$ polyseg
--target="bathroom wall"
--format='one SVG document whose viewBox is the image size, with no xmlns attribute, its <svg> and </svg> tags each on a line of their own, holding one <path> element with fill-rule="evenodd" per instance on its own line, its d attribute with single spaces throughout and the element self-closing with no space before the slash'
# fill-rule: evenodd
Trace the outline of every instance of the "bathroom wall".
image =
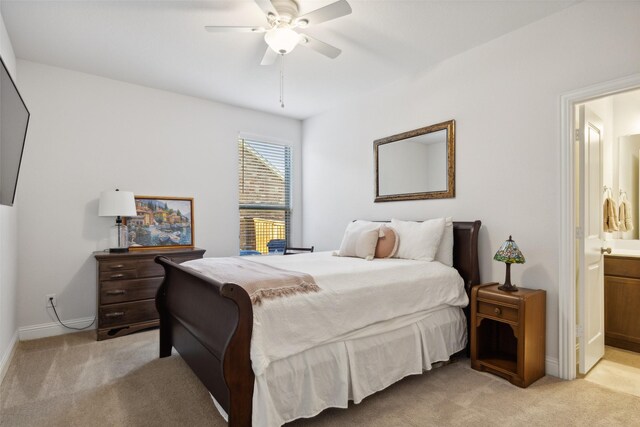
<svg viewBox="0 0 640 427">
<path fill-rule="evenodd" d="M 621 196 L 620 190 L 625 192 L 632 208 L 632 216 L 634 227 L 633 231 L 606 233 L 606 240 L 619 241 L 624 240 L 624 248 L 640 250 L 640 241 L 638 241 L 640 224 L 638 218 L 640 214 L 639 156 L 640 146 L 640 90 L 635 90 L 598 99 L 584 104 L 602 119 L 604 140 L 603 151 L 603 185 L 611 187 L 614 200 L 619 203 Z M 621 247 L 623 242 L 619 242 L 613 246 Z"/>
<path fill-rule="evenodd" d="M 633 225 L 633 230 L 619 233 L 618 238 L 627 239 L 638 239 L 638 235 L 639 224 L 638 220 L 639 208 L 639 166 L 640 134 L 619 136 L 617 140 L 619 154 L 618 161 L 619 190 L 616 195 L 620 204 L 623 196 L 622 190 L 630 202 L 628 206 L 631 207 L 631 221 Z"/>
</svg>

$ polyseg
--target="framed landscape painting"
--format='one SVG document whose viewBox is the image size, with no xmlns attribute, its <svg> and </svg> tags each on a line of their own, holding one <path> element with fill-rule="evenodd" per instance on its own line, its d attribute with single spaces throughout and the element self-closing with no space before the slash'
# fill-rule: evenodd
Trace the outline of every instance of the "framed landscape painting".
<svg viewBox="0 0 640 427">
<path fill-rule="evenodd" d="M 193 198 L 164 197 L 148 196 L 135 196 L 137 216 L 125 218 L 125 223 L 128 227 L 129 235 L 129 249 L 150 249 L 165 248 L 194 247 L 194 241 Z"/>
</svg>

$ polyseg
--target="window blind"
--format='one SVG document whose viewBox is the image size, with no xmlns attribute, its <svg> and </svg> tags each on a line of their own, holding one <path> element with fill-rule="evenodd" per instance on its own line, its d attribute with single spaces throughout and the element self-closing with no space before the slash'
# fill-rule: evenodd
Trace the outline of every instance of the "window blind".
<svg viewBox="0 0 640 427">
<path fill-rule="evenodd" d="M 289 235 L 291 206 L 290 194 L 291 182 L 291 150 L 288 146 L 243 139 L 239 139 L 238 144 L 240 239 L 240 246 L 241 254 L 264 253 L 282 251 Z"/>
</svg>

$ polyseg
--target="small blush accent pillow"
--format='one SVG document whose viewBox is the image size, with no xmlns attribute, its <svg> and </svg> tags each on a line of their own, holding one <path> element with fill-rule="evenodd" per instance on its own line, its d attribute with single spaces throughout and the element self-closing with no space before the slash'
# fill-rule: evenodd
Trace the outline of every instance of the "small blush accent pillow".
<svg viewBox="0 0 640 427">
<path fill-rule="evenodd" d="M 397 233 L 399 237 L 399 245 L 395 257 L 397 258 L 427 261 L 433 261 L 441 241 L 445 226 L 445 218 L 439 218 L 422 222 L 404 221 L 392 219 L 391 225 Z"/>
<path fill-rule="evenodd" d="M 399 240 L 397 235 L 395 231 L 391 227 L 384 225 L 380 225 L 380 233 L 381 237 L 379 237 L 377 243 L 375 251 L 375 258 L 390 258 L 394 256 L 397 251 Z"/>
<path fill-rule="evenodd" d="M 452 217 L 446 217 L 445 220 L 445 226 L 442 238 L 437 252 L 435 256 L 435 260 L 445 265 L 452 267 L 453 265 L 453 248 L 454 244 L 453 229 L 453 224 Z"/>
<path fill-rule="evenodd" d="M 368 221 L 360 221 L 358 220 L 350 223 L 347 227 L 339 250 L 337 255 L 344 257 L 356 257 L 371 260 L 374 258 L 376 246 L 378 240 L 380 229 L 380 224 L 373 223 Z"/>
</svg>

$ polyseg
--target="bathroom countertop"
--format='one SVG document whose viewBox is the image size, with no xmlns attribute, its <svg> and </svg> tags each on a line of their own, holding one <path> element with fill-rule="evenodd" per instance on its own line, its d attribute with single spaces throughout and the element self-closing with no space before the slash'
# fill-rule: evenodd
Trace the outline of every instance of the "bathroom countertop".
<svg viewBox="0 0 640 427">
<path fill-rule="evenodd" d="M 640 250 L 628 249 L 618 249 L 612 248 L 612 253 L 610 254 L 606 254 L 606 256 L 617 256 L 632 257 L 636 257 L 640 258 Z"/>
</svg>

